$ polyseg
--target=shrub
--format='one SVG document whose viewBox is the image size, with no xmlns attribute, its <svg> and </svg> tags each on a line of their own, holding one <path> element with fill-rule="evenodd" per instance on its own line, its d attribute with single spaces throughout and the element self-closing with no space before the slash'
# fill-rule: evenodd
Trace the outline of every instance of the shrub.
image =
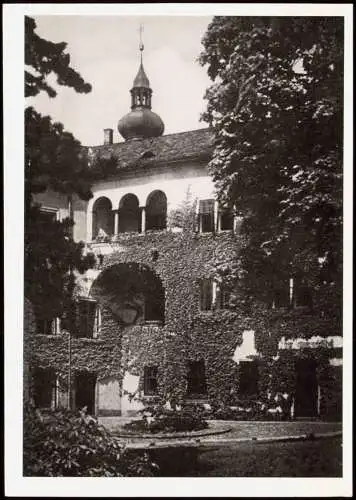
<svg viewBox="0 0 356 500">
<path fill-rule="evenodd" d="M 136 455 L 122 447 L 110 434 L 105 428 L 99 425 L 95 418 L 88 416 L 83 413 L 76 413 L 64 409 L 42 412 L 29 405 L 24 408 L 23 476 L 93 476 L 97 477 L 134 476 L 155 476 L 158 467 L 149 459 L 147 454 Z"/>
<path fill-rule="evenodd" d="M 267 404 L 260 401 L 246 400 L 248 401 L 238 401 L 236 406 L 230 406 L 221 404 L 214 407 L 210 418 L 220 420 L 242 420 L 247 421 L 270 420 L 279 420 L 282 418 L 287 419 L 287 417 L 277 405 Z"/>
<path fill-rule="evenodd" d="M 142 419 L 127 423 L 124 428 L 130 431 L 158 433 L 156 432 L 180 432 L 201 430 L 207 427 L 208 425 L 205 419 L 201 416 L 200 412 L 188 409 L 177 407 L 173 409 L 168 409 L 159 404 L 150 407 L 146 407 L 142 412 Z"/>
</svg>

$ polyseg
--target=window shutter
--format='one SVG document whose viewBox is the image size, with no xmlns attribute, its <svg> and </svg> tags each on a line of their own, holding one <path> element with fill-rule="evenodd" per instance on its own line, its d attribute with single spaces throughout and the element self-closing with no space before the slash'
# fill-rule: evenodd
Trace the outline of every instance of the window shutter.
<svg viewBox="0 0 356 500">
<path fill-rule="evenodd" d="M 202 311 L 208 311 L 212 309 L 213 293 L 212 286 L 213 288 L 213 281 L 210 279 L 203 279 L 200 283 L 200 307 Z"/>
<path fill-rule="evenodd" d="M 212 199 L 208 199 L 206 200 L 200 200 L 199 205 L 199 214 L 204 215 L 202 214 L 208 215 L 213 214 L 214 210 L 214 200 Z"/>
</svg>

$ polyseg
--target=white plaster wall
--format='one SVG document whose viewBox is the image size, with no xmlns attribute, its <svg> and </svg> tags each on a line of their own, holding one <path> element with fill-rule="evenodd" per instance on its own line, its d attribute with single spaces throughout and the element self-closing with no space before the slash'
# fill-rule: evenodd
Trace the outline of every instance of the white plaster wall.
<svg viewBox="0 0 356 500">
<path fill-rule="evenodd" d="M 167 196 L 167 213 L 178 207 L 185 199 L 189 189 L 193 198 L 205 199 L 214 197 L 214 184 L 204 165 L 191 162 L 184 165 L 173 164 L 159 171 L 154 171 L 142 166 L 142 172 L 129 173 L 124 177 L 107 181 L 101 181 L 92 186 L 93 198 L 88 202 L 84 202 L 77 198 L 73 199 L 73 215 L 75 223 L 73 233 L 75 241 L 91 241 L 92 235 L 92 211 L 93 205 L 98 198 L 104 196 L 111 200 L 113 209 L 117 209 L 122 197 L 129 193 L 136 194 L 140 206 L 146 206 L 146 201 L 150 193 L 155 190 L 162 190 Z M 47 192 L 35 195 L 34 200 L 47 208 L 53 208 L 58 210 L 60 220 L 69 216 L 68 196 L 47 190 Z"/>
<path fill-rule="evenodd" d="M 123 416 L 128 415 L 135 413 L 140 410 L 144 407 L 143 403 L 138 399 L 139 377 L 134 375 L 127 371 L 124 375 L 122 386 L 122 390 L 121 409 Z M 131 400 L 130 395 L 134 396 Z"/>
<path fill-rule="evenodd" d="M 98 396 L 97 407 L 99 412 L 102 410 L 114 410 L 118 412 L 121 410 L 120 385 L 120 383 L 117 379 L 111 378 L 106 379 L 98 381 Z"/>
<path fill-rule="evenodd" d="M 155 190 L 161 190 L 167 195 L 168 210 L 176 207 L 179 203 L 185 199 L 188 187 L 190 187 L 192 194 L 202 198 L 212 197 L 214 190 L 212 179 L 204 169 L 196 167 L 193 165 L 188 165 L 183 167 L 173 166 L 170 171 L 154 173 L 146 172 L 142 174 L 138 174 L 134 177 L 122 178 L 105 182 L 99 182 L 93 188 L 94 197 L 89 202 L 88 209 L 92 211 L 92 207 L 96 200 L 102 196 L 109 198 L 114 209 L 119 207 L 119 203 L 122 197 L 129 193 L 135 194 L 139 201 L 140 206 L 145 206 L 148 195 Z"/>
<path fill-rule="evenodd" d="M 107 197 L 112 203 L 113 209 L 117 209 L 123 196 L 129 193 L 135 194 L 139 201 L 140 206 L 146 206 L 146 202 L 150 193 L 155 190 L 161 190 L 166 194 L 167 200 L 167 212 L 178 207 L 186 198 L 189 189 L 193 198 L 205 199 L 214 197 L 214 184 L 205 167 L 201 165 L 191 163 L 184 165 L 173 165 L 163 171 L 155 172 L 144 170 L 140 173 L 115 180 L 103 181 L 96 184 L 92 189 L 94 196 L 88 203 L 87 212 L 87 241 L 91 241 L 92 225 L 92 211 L 93 205 L 98 198 L 103 197 Z"/>
<path fill-rule="evenodd" d="M 87 204 L 89 203 L 77 198 L 73 202 L 73 218 L 75 224 L 73 230 L 73 237 L 75 241 L 86 241 L 87 236 L 86 231 Z"/>
</svg>

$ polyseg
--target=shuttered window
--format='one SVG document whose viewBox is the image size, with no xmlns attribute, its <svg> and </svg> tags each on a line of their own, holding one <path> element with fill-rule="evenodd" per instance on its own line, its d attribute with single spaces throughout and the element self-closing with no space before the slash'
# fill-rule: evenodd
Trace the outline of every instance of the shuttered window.
<svg viewBox="0 0 356 500">
<path fill-rule="evenodd" d="M 84 338 L 93 338 L 95 318 L 96 318 L 96 310 L 97 306 L 96 301 L 82 300 L 77 303 L 77 336 Z"/>
<path fill-rule="evenodd" d="M 157 393 L 158 380 L 157 376 L 158 374 L 158 370 L 157 366 L 145 366 L 144 369 L 144 394 L 147 395 L 153 395 Z"/>
<path fill-rule="evenodd" d="M 230 304 L 230 292 L 224 284 L 220 284 L 219 289 L 219 305 L 220 309 L 228 309 Z"/>
</svg>

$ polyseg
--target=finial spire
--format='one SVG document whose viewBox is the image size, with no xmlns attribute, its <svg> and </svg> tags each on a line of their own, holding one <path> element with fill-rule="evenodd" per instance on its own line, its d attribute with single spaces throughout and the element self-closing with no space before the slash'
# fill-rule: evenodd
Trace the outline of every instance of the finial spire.
<svg viewBox="0 0 356 500">
<path fill-rule="evenodd" d="M 142 54 L 144 49 L 144 45 L 142 39 L 142 35 L 144 28 L 143 24 L 142 23 L 140 24 L 139 33 L 140 41 L 139 46 L 141 61 L 141 65 L 142 63 Z"/>
</svg>

